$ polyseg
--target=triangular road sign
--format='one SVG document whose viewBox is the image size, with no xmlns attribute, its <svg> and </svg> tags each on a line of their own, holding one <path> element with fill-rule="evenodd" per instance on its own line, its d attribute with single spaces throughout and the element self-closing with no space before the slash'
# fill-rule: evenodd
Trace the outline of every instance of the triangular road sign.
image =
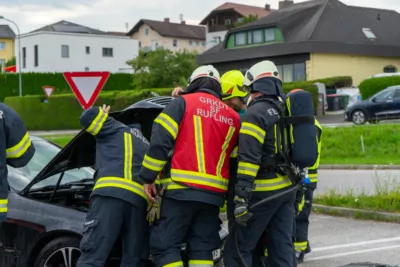
<svg viewBox="0 0 400 267">
<path fill-rule="evenodd" d="M 64 72 L 63 74 L 67 82 L 71 88 L 81 105 L 85 110 L 89 108 L 93 105 L 101 91 L 107 80 L 110 74 L 109 72 Z"/>
<path fill-rule="evenodd" d="M 42 86 L 44 92 L 47 98 L 51 96 L 54 90 L 54 87 L 52 86 Z"/>
</svg>

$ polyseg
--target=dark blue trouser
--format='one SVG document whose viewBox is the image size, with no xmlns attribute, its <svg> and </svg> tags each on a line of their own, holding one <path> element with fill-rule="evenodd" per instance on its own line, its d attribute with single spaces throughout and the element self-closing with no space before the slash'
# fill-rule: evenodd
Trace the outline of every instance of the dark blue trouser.
<svg viewBox="0 0 400 267">
<path fill-rule="evenodd" d="M 264 265 L 264 252 L 266 247 L 266 243 L 264 242 L 265 237 L 266 236 L 262 235 L 259 240 L 255 248 L 252 253 L 252 266 L 250 267 L 263 267 Z M 233 201 L 234 196 L 228 194 L 227 199 L 227 206 L 226 211 L 228 220 L 228 224 L 229 232 L 232 233 L 233 226 L 237 224 L 236 223 L 233 214 L 235 207 L 234 199 Z"/>
<path fill-rule="evenodd" d="M 161 267 L 170 264 L 174 264 L 173 266 L 179 267 L 183 266 L 181 255 L 181 247 L 183 242 L 186 241 L 186 249 L 189 262 L 189 266 L 195 266 L 214 267 L 213 260 L 212 251 L 220 247 L 219 228 L 219 207 L 214 205 L 204 203 L 195 201 L 185 201 L 164 197 L 161 206 L 161 214 L 160 219 L 156 222 L 151 230 L 150 239 L 151 254 L 156 258 L 156 267 Z"/>
<path fill-rule="evenodd" d="M 305 202 L 302 210 L 299 215 L 296 216 L 295 246 L 296 251 L 303 251 L 307 250 L 308 242 L 309 217 L 311 212 L 312 207 L 312 203 L 314 188 L 307 186 L 305 191 L 304 194 Z"/>
<path fill-rule="evenodd" d="M 238 242 L 242 256 L 245 260 L 247 266 L 253 266 L 252 261 L 252 254 L 265 230 L 268 229 L 268 241 L 267 245 L 268 251 L 268 263 L 270 266 L 291 267 L 296 266 L 295 257 L 295 252 L 293 246 L 293 232 L 295 192 L 285 195 L 251 211 L 254 215 L 252 219 L 248 222 L 246 227 L 237 226 Z M 242 267 L 236 253 L 234 245 L 233 233 L 228 238 L 225 248 L 224 255 L 224 262 L 226 266 L 233 267 Z M 253 192 L 252 196 L 250 200 L 249 206 L 259 201 L 282 191 L 282 190 L 267 192 Z"/>
<path fill-rule="evenodd" d="M 81 254 L 76 267 L 104 267 L 111 252 L 118 238 L 121 237 L 123 254 L 120 267 L 144 267 L 148 250 L 148 227 L 146 219 L 146 209 L 145 202 L 141 205 L 135 205 L 117 198 L 101 196 L 94 196 L 91 202 L 84 227 L 83 236 L 80 244 Z"/>
</svg>

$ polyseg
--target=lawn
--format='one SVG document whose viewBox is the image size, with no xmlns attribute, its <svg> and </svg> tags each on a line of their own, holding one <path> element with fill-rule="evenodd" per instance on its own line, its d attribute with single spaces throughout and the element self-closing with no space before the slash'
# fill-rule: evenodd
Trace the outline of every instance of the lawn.
<svg viewBox="0 0 400 267">
<path fill-rule="evenodd" d="M 390 125 L 356 126 L 349 127 L 323 128 L 321 164 L 400 164 L 400 124 L 393 124 Z M 51 136 L 42 136 L 64 147 L 73 137 L 73 135 L 55 135 Z"/>
</svg>

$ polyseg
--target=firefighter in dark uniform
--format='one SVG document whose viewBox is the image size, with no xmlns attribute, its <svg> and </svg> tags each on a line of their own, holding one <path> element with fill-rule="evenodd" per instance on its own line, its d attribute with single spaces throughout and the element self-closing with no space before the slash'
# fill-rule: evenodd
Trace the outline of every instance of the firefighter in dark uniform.
<svg viewBox="0 0 400 267">
<path fill-rule="evenodd" d="M 278 119 L 278 112 L 273 104 L 269 103 L 266 99 L 276 101 L 283 100 L 282 85 L 276 66 L 270 61 L 263 61 L 251 67 L 246 73 L 244 85 L 248 87 L 252 99 L 242 120 L 242 124 L 239 135 L 239 141 L 237 181 L 235 188 L 235 205 L 234 215 L 237 222 L 240 226 L 236 228 L 239 246 L 242 256 L 247 266 L 252 266 L 252 253 L 264 232 L 268 229 L 268 258 L 270 266 L 291 267 L 296 266 L 292 237 L 293 236 L 295 192 L 283 196 L 254 210 L 248 211 L 248 207 L 257 202 L 287 189 L 293 184 L 288 177 L 279 171 L 276 165 L 276 155 L 278 151 L 275 135 Z M 227 267 L 242 267 L 234 247 L 233 238 L 230 234 L 225 249 L 224 262 Z"/>
<path fill-rule="evenodd" d="M 229 180 L 229 160 L 231 152 L 236 144 L 240 127 L 240 119 L 238 114 L 221 101 L 221 87 L 218 71 L 210 65 L 197 68 L 190 77 L 189 85 L 183 95 L 173 100 L 162 112 L 155 121 L 150 142 L 150 148 L 146 154 L 140 174 L 140 178 L 145 182 L 145 190 L 151 200 L 154 201 L 155 189 L 154 182 L 158 173 L 162 170 L 162 179 L 164 190 L 161 206 L 161 215 L 159 220 L 155 222 L 151 230 L 150 239 L 151 254 L 155 257 L 157 267 L 184 267 L 181 255 L 181 245 L 185 239 L 187 243 L 188 265 L 192 267 L 214 267 L 212 251 L 220 247 L 219 228 L 219 211 L 224 202 Z"/>
<path fill-rule="evenodd" d="M 143 251 L 148 238 L 147 229 L 146 212 L 149 199 L 145 196 L 143 185 L 138 182 L 138 176 L 143 159 L 148 146 L 148 142 L 138 129 L 131 128 L 108 116 L 109 107 L 92 107 L 82 113 L 80 120 L 81 125 L 91 134 L 96 137 L 96 169 L 95 178 L 96 182 L 91 197 L 91 202 L 84 226 L 83 237 L 80 244 L 81 254 L 76 267 L 104 267 L 112 249 L 118 237 L 122 237 L 123 249 L 121 267 L 144 266 Z"/>
<path fill-rule="evenodd" d="M 8 208 L 8 196 L 9 186 L 7 178 L 8 174 L 7 165 L 17 168 L 26 166 L 32 158 L 35 153 L 35 149 L 28 134 L 24 123 L 20 116 L 12 109 L 8 106 L 0 102 L 0 182 L 0 224 L 6 220 Z"/>
<path fill-rule="evenodd" d="M 311 212 L 312 206 L 313 193 L 317 186 L 318 176 L 318 170 L 321 152 L 321 146 L 322 128 L 318 121 L 315 118 L 315 124 L 318 130 L 317 132 L 318 138 L 318 158 L 314 165 L 308 169 L 308 177 L 309 181 L 304 184 L 304 193 L 303 200 L 299 207 L 300 213 L 296 217 L 295 223 L 296 221 L 295 241 L 294 245 L 295 247 L 297 260 L 299 264 L 304 261 L 304 255 L 312 251 L 311 250 L 308 239 L 309 217 Z"/>
</svg>

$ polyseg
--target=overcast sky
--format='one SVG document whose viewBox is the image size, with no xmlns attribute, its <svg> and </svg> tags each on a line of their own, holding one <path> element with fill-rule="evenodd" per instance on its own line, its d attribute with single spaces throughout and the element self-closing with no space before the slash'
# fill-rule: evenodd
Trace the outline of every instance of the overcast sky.
<svg viewBox="0 0 400 267">
<path fill-rule="evenodd" d="M 138 20 L 144 18 L 148 19 L 161 20 L 166 17 L 170 18 L 172 22 L 178 22 L 181 14 L 188 24 L 197 24 L 213 9 L 225 2 L 225 0 L 0 0 L 0 15 L 17 23 L 22 34 L 61 20 L 65 20 L 97 29 L 108 31 L 126 31 L 126 22 L 129 28 L 133 27 Z M 386 9 L 393 9 L 400 12 L 400 0 L 341 0 L 346 4 L 351 5 L 371 7 Z M 273 9 L 278 7 L 278 0 L 229 0 L 233 2 L 254 5 L 263 6 L 268 2 Z M 295 0 L 295 2 L 302 2 L 305 0 Z M 0 24 L 8 23 L 4 21 Z"/>
</svg>

